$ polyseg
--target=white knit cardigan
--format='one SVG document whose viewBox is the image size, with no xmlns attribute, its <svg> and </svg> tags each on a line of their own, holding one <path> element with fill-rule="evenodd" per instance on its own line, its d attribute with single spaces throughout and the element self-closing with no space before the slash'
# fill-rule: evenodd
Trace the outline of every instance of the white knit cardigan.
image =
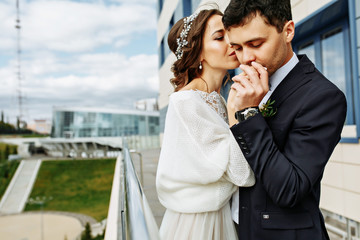
<svg viewBox="0 0 360 240">
<path fill-rule="evenodd" d="M 254 175 L 243 155 L 227 124 L 214 109 L 210 107 L 197 91 L 189 90 L 173 93 L 170 98 L 166 119 L 163 141 L 157 172 L 156 183 L 159 200 L 163 206 L 176 212 L 189 213 L 198 213 L 218 210 L 226 204 L 239 185 L 245 187 L 254 185 L 255 181 Z"/>
</svg>

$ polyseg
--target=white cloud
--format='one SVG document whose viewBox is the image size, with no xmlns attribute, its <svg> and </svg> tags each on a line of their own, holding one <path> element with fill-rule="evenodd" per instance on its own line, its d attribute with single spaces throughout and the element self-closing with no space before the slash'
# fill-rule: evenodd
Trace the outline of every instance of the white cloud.
<svg viewBox="0 0 360 240">
<path fill-rule="evenodd" d="M 16 36 L 15 25 L 15 5 L 12 1 L 12 3 L 10 6 L 10 2 L 0 2 L 0 10 L 1 8 L 0 15 L 0 51 L 4 52 L 15 48 L 16 44 L 15 43 Z"/>
<path fill-rule="evenodd" d="M 105 44 L 116 44 L 122 38 L 131 39 L 134 34 L 139 34 L 145 31 L 155 30 L 156 26 L 156 11 L 151 5 L 143 4 L 139 2 L 116 5 L 107 5 L 99 3 L 62 1 L 56 0 L 52 1 L 42 0 L 27 2 L 21 1 L 21 32 L 23 47 L 26 49 L 44 49 L 71 52 L 79 52 L 91 50 Z M 0 32 L 6 33 L 4 38 L 8 44 L 16 37 L 15 24 L 15 6 L 7 4 L 1 4 L 0 8 L 6 10 L 0 16 Z M 0 45 L 0 49 L 4 47 Z"/>
<path fill-rule="evenodd" d="M 157 0 L 112 0 L 112 2 L 125 3 L 134 3 L 149 4 L 153 4 L 157 3 Z"/>
<path fill-rule="evenodd" d="M 104 2 L 100 0 L 81 2 L 65 0 L 34 0 L 30 1 L 20 0 L 21 14 L 21 43 L 23 50 L 21 57 L 22 79 L 23 112 L 26 119 L 45 118 L 51 118 L 51 110 L 53 106 L 62 106 L 131 107 L 134 101 L 144 98 L 157 96 L 158 86 L 158 58 L 156 54 L 128 56 L 122 53 L 117 48 L 126 48 L 135 36 L 156 30 L 156 12 L 154 6 L 155 0 L 117 0 Z M 3 0 L 0 4 L 0 52 L 6 53 L 7 58 L 0 56 L 0 109 L 14 121 L 15 117 L 18 113 L 16 68 L 17 64 L 16 57 L 15 4 L 13 0 Z"/>
<path fill-rule="evenodd" d="M 51 103 L 55 105 L 74 105 L 81 106 L 84 104 L 95 106 L 125 107 L 144 96 L 144 91 L 152 97 L 157 97 L 158 88 L 157 55 L 140 55 L 129 58 L 119 54 L 86 54 L 78 57 L 74 62 L 66 64 L 62 63 L 60 59 L 50 55 L 48 57 L 24 63 L 28 66 L 24 70 L 24 79 L 22 82 L 22 87 L 23 95 L 27 96 L 26 102 L 29 104 L 23 108 L 33 108 L 32 101 L 39 98 L 46 100 L 40 105 L 47 105 Z M 14 100 L 14 91 L 18 85 L 11 68 L 0 69 L 0 78 L 9 80 L 2 86 L 10 91 L 5 91 L 2 95 Z M 128 94 L 127 98 L 131 100 L 125 104 L 122 104 L 122 99 L 124 93 Z M 12 111 L 17 111 L 16 103 L 13 101 Z M 117 103 L 111 101 L 108 99 L 117 99 Z M 63 76 L 57 76 L 63 73 L 70 73 Z M 47 111 L 48 119 L 52 113 Z"/>
</svg>

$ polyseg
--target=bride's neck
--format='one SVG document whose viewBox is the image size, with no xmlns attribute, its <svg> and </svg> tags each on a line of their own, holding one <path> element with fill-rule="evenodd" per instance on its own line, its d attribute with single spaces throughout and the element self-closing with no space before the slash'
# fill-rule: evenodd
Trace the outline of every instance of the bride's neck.
<svg viewBox="0 0 360 240">
<path fill-rule="evenodd" d="M 191 80 L 189 84 L 188 84 L 180 90 L 198 90 L 210 93 L 214 91 L 220 93 L 221 88 L 222 84 L 222 81 L 226 73 L 226 70 L 217 71 L 213 70 L 212 71 L 206 70 L 208 71 L 203 71 L 201 75 Z"/>
<path fill-rule="evenodd" d="M 213 70 L 206 70 L 208 71 L 203 71 L 200 77 L 201 80 L 205 82 L 205 86 L 208 88 L 204 90 L 208 92 L 210 93 L 214 91 L 218 92 L 219 93 L 221 88 L 223 79 L 226 73 L 226 70 L 217 71 Z"/>
</svg>

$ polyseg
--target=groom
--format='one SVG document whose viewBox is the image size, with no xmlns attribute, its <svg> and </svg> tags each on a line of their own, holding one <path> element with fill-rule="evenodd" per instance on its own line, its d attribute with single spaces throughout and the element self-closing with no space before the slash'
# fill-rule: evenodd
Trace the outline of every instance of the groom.
<svg viewBox="0 0 360 240">
<path fill-rule="evenodd" d="M 312 239 L 316 240 L 329 239 L 319 207 L 320 185 L 325 166 L 339 140 L 345 119 L 347 106 L 344 94 L 315 68 L 314 64 L 304 55 L 294 55 L 291 44 L 294 35 L 294 24 L 292 20 L 290 0 L 232 0 L 223 15 L 223 22 L 231 44 L 234 48 L 237 56 L 242 65 L 240 67 L 246 74 L 235 76 L 227 105 L 234 111 L 238 122 L 232 126 L 231 130 L 254 173 L 257 181 L 253 187 L 240 189 L 233 197 L 233 219 L 237 223 L 239 239 L 246 240 L 287 240 L 298 239 L 303 240 Z M 259 111 L 265 102 L 269 107 Z"/>
</svg>

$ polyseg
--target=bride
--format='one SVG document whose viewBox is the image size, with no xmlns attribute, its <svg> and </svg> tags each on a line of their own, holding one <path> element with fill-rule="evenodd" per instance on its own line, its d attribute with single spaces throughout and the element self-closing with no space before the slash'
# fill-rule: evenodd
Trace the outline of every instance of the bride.
<svg viewBox="0 0 360 240">
<path fill-rule="evenodd" d="M 169 32 L 168 45 L 177 58 L 172 67 L 174 75 L 171 81 L 175 88 L 175 92 L 170 96 L 163 141 L 156 178 L 157 191 L 160 202 L 167 208 L 160 229 L 160 236 L 162 240 L 191 239 L 195 240 L 232 239 L 237 239 L 236 231 L 232 220 L 229 200 L 239 186 L 246 187 L 252 186 L 255 182 L 254 176 L 229 128 L 226 103 L 220 93 L 221 86 L 228 69 L 238 68 L 239 64 L 233 49 L 225 40 L 225 32 L 221 19 L 223 14 L 215 9 L 201 11 L 178 21 Z"/>
</svg>

